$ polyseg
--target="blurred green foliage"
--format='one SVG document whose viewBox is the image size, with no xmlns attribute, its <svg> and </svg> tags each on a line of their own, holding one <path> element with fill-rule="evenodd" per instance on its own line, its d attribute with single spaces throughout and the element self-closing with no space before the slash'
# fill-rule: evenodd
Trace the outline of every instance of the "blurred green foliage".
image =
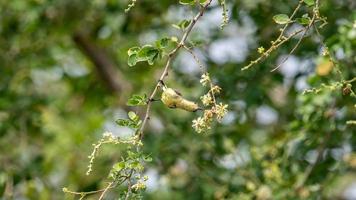
<svg viewBox="0 0 356 200">
<path fill-rule="evenodd" d="M 341 83 L 340 74 L 336 68 L 327 69 L 320 64 L 322 59 L 320 37 L 313 33 L 306 37 L 293 56 L 287 64 L 279 72 L 270 72 L 282 55 L 286 55 L 298 40 L 293 39 L 264 61 L 243 73 L 240 69 L 260 54 L 255 49 L 269 46 L 271 41 L 278 35 L 280 26 L 273 21 L 273 16 L 292 12 L 298 1 L 230 0 L 226 2 L 229 9 L 230 19 L 224 30 L 220 30 L 221 10 L 215 3 L 205 14 L 202 21 L 191 35 L 189 42 L 200 46 L 197 51 L 215 82 L 224 90 L 218 99 L 229 104 L 229 112 L 222 125 L 215 126 L 209 135 L 195 134 L 190 123 L 198 114 L 168 109 L 159 102 L 153 104 L 153 114 L 144 138 L 144 152 L 153 158 L 145 167 L 149 178 L 144 198 L 149 199 L 343 199 L 343 192 L 356 178 L 356 127 L 345 122 L 356 119 L 355 98 L 341 87 L 326 87 L 320 91 L 303 94 L 303 88 L 323 88 L 322 84 L 330 85 Z M 182 33 L 171 24 L 178 24 L 193 13 L 190 7 L 178 5 L 178 1 L 138 0 L 128 13 L 124 12 L 129 2 L 116 0 L 10 0 L 0 0 L 0 193 L 1 199 L 72 199 L 76 197 L 62 193 L 63 186 L 78 191 L 89 191 L 103 188 L 112 165 L 125 153 L 125 148 L 118 146 L 106 146 L 98 156 L 91 175 L 85 176 L 92 144 L 102 137 L 103 132 L 108 131 L 121 135 L 130 131 L 116 126 L 115 119 L 125 117 L 125 112 L 131 109 L 141 114 L 144 109 L 127 107 L 126 100 L 133 94 L 148 95 L 156 83 L 157 76 L 162 70 L 163 60 L 156 60 L 152 66 L 140 61 L 133 69 L 127 65 L 127 52 L 130 47 L 152 44 L 160 38 L 180 37 Z M 321 0 L 320 13 L 327 17 L 328 24 L 321 29 L 322 38 L 337 61 L 344 80 L 350 80 L 355 77 L 356 21 L 355 2 L 351 0 Z M 177 88 L 190 99 L 198 98 L 204 92 L 199 83 L 200 74 L 193 71 L 197 66 L 188 63 L 185 54 L 180 52 L 167 79 L 168 84 Z M 105 52 L 104 60 L 109 59 L 131 88 L 114 89 L 105 79 L 118 77 L 102 76 L 100 59 L 89 53 L 90 49 L 98 54 Z M 109 193 L 106 199 L 116 199 L 122 188 L 118 187 Z M 351 82 L 351 89 L 355 90 L 355 82 Z M 94 194 L 88 198 L 98 199 Z"/>
</svg>

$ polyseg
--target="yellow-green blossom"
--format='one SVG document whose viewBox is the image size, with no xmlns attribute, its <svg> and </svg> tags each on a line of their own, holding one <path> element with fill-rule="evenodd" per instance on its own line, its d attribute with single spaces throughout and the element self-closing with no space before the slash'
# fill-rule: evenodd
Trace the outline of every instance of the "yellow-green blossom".
<svg viewBox="0 0 356 200">
<path fill-rule="evenodd" d="M 204 73 L 201 77 L 200 82 L 203 86 L 207 86 L 210 82 L 210 78 L 209 73 Z"/>
</svg>

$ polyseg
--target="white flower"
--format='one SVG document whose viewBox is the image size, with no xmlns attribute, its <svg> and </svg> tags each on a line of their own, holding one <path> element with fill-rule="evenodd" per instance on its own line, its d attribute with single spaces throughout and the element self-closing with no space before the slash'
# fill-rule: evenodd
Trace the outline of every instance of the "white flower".
<svg viewBox="0 0 356 200">
<path fill-rule="evenodd" d="M 209 94 L 211 93 L 208 93 L 206 94 L 201 97 L 200 98 L 204 106 L 207 106 L 213 103 L 213 99 L 211 95 Z"/>
<path fill-rule="evenodd" d="M 193 124 L 192 126 L 198 134 L 199 133 L 200 133 L 204 131 L 205 129 L 205 123 L 202 117 L 200 117 L 198 118 L 194 120 L 193 119 Z"/>
<path fill-rule="evenodd" d="M 143 190 L 147 189 L 146 188 L 146 186 L 144 182 L 140 181 L 137 182 L 137 183 L 132 186 L 132 189 L 136 191 Z"/>
<path fill-rule="evenodd" d="M 107 131 L 103 133 L 103 137 L 105 138 L 114 139 L 115 138 L 112 132 L 109 132 Z"/>
<path fill-rule="evenodd" d="M 229 105 L 225 104 L 219 103 L 221 104 L 216 105 L 214 110 L 215 110 L 216 117 L 219 122 L 220 122 L 227 112 L 227 108 L 228 106 Z"/>
<path fill-rule="evenodd" d="M 218 86 L 216 85 L 211 88 L 211 92 L 215 94 L 219 94 L 221 91 L 222 89 Z"/>
<path fill-rule="evenodd" d="M 200 82 L 203 86 L 209 85 L 207 84 L 210 83 L 210 77 L 208 73 L 204 73 L 201 77 Z"/>
</svg>

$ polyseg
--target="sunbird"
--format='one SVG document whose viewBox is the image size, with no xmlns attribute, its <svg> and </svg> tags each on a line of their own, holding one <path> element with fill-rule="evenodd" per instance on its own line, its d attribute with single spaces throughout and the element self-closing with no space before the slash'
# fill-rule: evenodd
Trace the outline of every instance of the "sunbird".
<svg viewBox="0 0 356 200">
<path fill-rule="evenodd" d="M 161 97 L 161 101 L 168 107 L 173 109 L 177 108 L 185 110 L 191 112 L 195 112 L 198 110 L 202 110 L 198 105 L 197 103 L 191 101 L 186 99 L 177 91 L 175 89 L 169 88 L 161 81 L 162 90 L 163 90 Z"/>
</svg>

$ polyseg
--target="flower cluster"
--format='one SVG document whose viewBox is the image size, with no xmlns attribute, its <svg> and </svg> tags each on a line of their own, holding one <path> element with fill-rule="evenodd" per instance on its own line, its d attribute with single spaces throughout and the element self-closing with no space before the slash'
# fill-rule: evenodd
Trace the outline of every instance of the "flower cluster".
<svg viewBox="0 0 356 200">
<path fill-rule="evenodd" d="M 227 108 L 228 106 L 227 104 L 223 104 L 221 103 L 219 104 L 214 107 L 213 108 L 214 112 L 216 115 L 217 120 L 220 122 L 227 112 Z"/>
<path fill-rule="evenodd" d="M 204 73 L 201 77 L 200 82 L 203 86 L 207 86 L 209 82 L 210 83 L 211 82 L 210 77 L 208 73 Z"/>
<path fill-rule="evenodd" d="M 145 182 L 141 181 L 138 181 L 137 183 L 132 186 L 132 189 L 135 191 L 145 190 L 146 189 L 146 185 Z"/>
<path fill-rule="evenodd" d="M 210 93 L 208 93 L 200 97 L 201 100 L 204 106 L 208 106 L 212 104 L 213 103 L 213 99 Z"/>
<path fill-rule="evenodd" d="M 209 108 L 204 110 L 204 111 L 203 115 L 197 118 L 192 121 L 193 122 L 192 126 L 197 133 L 200 133 L 205 132 L 211 129 L 212 123 L 215 117 L 216 121 L 220 122 L 227 112 L 227 109 L 228 105 L 226 104 L 221 103 L 217 104 L 215 96 L 220 93 L 222 89 L 218 86 L 213 84 L 210 77 L 208 73 L 204 73 L 200 79 L 200 83 L 204 86 L 210 86 L 209 92 L 200 97 L 201 100 L 204 106 Z"/>
</svg>

